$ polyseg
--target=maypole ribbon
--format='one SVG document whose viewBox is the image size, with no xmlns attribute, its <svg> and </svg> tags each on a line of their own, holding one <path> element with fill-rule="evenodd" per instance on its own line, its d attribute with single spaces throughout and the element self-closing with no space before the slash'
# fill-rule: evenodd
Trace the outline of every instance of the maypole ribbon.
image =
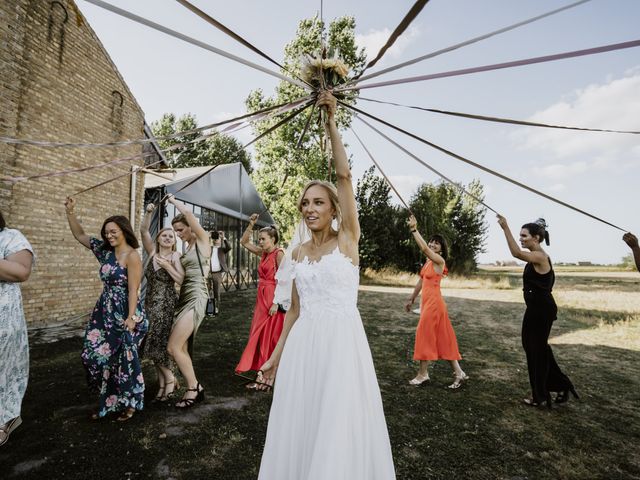
<svg viewBox="0 0 640 480">
<path fill-rule="evenodd" d="M 640 134 L 640 131 L 615 130 L 611 129 L 604 129 L 557 125 L 511 119 L 505 118 L 480 115 L 449 111 L 403 104 L 375 99 L 360 97 L 359 95 L 358 100 L 362 100 L 371 102 L 407 108 L 447 115 L 459 117 L 493 122 L 527 126 L 561 129 L 583 131 L 628 134 Z"/>
<path fill-rule="evenodd" d="M 83 0 L 94 5 L 110 11 L 126 18 L 154 29 L 204 49 L 212 52 L 236 62 L 257 70 L 308 90 L 312 90 L 308 86 L 296 80 L 264 67 L 222 50 L 176 31 L 168 28 L 105 2 L 101 0 Z"/>
<path fill-rule="evenodd" d="M 277 66 L 282 70 L 287 72 L 310 87 L 309 83 L 301 79 L 296 75 L 291 72 L 284 66 L 262 51 L 239 35 L 215 19 L 186 0 L 175 0 L 179 3 L 200 17 L 213 26 L 243 45 L 267 60 Z"/>
<path fill-rule="evenodd" d="M 383 56 L 386 52 L 395 42 L 409 26 L 422 10 L 429 0 L 417 0 L 402 20 L 390 35 L 387 41 L 379 51 L 375 58 L 369 62 L 354 80 L 356 80 L 368 69 L 374 66 Z"/>
<path fill-rule="evenodd" d="M 416 135 L 357 108 L 340 101 L 337 101 L 345 107 L 385 125 L 418 141 L 452 157 L 497 177 L 537 195 L 589 217 L 600 222 L 624 232 L 629 231 L 581 209 L 549 195 L 533 188 L 516 180 L 475 162 L 433 143 L 426 140 Z M 361 122 L 364 119 L 360 118 Z"/>
<path fill-rule="evenodd" d="M 357 80 L 361 82 L 405 67 L 440 55 L 481 41 L 489 38 L 515 29 L 572 8 L 591 1 L 592 0 L 581 0 L 571 4 L 519 22 L 465 41 L 437 51 L 432 52 L 408 61 L 403 62 L 373 73 L 361 77 Z M 351 81 L 350 85 L 355 82 Z"/>
<path fill-rule="evenodd" d="M 625 42 L 579 50 L 507 62 L 463 69 L 398 79 L 381 82 L 345 87 L 335 88 L 335 92 L 357 90 L 409 83 L 470 74 L 515 67 L 566 59 L 571 58 L 596 54 L 636 47 L 640 46 L 640 40 L 633 40 Z"/>
<path fill-rule="evenodd" d="M 235 158 L 242 151 L 255 142 L 264 136 L 268 134 L 300 113 L 308 107 L 311 104 L 309 103 L 297 111 L 294 112 L 249 142 L 241 147 L 241 149 L 233 153 L 231 158 Z M 132 171 L 115 177 L 102 182 L 75 193 L 74 196 L 81 194 L 109 183 L 123 177 L 128 176 L 135 172 Z M 210 172 L 222 163 L 228 163 L 229 157 L 223 162 L 219 162 L 208 169 L 202 174 L 198 176 L 175 192 L 176 193 L 186 188 Z M 136 172 L 142 168 L 146 168 L 150 165 L 142 166 L 135 169 Z M 161 201 L 161 202 L 165 200 L 167 196 L 165 196 Z"/>
<path fill-rule="evenodd" d="M 290 102 L 286 102 L 232 118 L 192 129 L 179 132 L 164 136 L 155 136 L 152 138 L 145 138 L 139 139 L 97 143 L 87 142 L 53 142 L 42 140 L 25 139 L 12 137 L 0 136 L 0 142 L 10 144 L 24 145 L 41 147 L 64 148 L 93 148 L 116 147 L 151 143 L 157 141 L 169 140 L 225 125 L 232 122 L 236 122 L 241 120 L 256 121 L 260 120 L 272 111 L 275 114 L 286 112 L 311 99 L 312 95 L 308 95 Z M 224 129 L 223 132 L 227 131 L 229 129 Z"/>
<path fill-rule="evenodd" d="M 362 122 L 377 133 L 406 154 L 450 184 L 458 189 L 463 193 L 467 195 L 475 201 L 484 206 L 488 209 L 497 214 L 498 213 L 481 199 L 468 191 L 460 184 L 454 181 L 437 170 L 396 142 L 379 130 L 374 127 L 356 114 L 356 118 Z M 407 205 L 405 204 L 406 208 L 413 214 Z"/>
<path fill-rule="evenodd" d="M 134 160 L 156 155 L 156 152 L 147 152 L 121 158 L 95 165 L 73 169 L 43 173 L 29 176 L 9 177 L 2 177 L 0 180 L 9 183 L 14 183 L 42 178 L 64 176 L 68 175 L 120 164 L 130 162 Z M 203 140 L 208 138 L 235 129 L 240 123 L 230 125 L 221 131 L 215 131 L 205 134 L 193 139 L 175 144 L 161 150 L 164 153 L 172 151 Z M 264 108 L 259 117 L 253 119 L 250 121 L 259 121 L 266 120 L 276 115 L 286 112 L 300 104 L 300 102 L 294 102 L 291 106 L 291 108 L 274 110 L 270 112 L 264 113 Z M 232 120 L 221 122 L 227 123 Z M 116 179 L 122 177 L 120 176 L 113 178 Z M 182 131 L 181 135 L 186 133 Z"/>
<path fill-rule="evenodd" d="M 363 142 L 351 126 L 351 130 L 353 134 L 359 142 L 375 166 L 380 172 L 386 181 L 389 186 L 394 192 L 397 196 L 403 205 L 409 212 L 412 216 L 413 214 L 411 209 L 385 173 L 378 162 L 375 159 Z"/>
</svg>

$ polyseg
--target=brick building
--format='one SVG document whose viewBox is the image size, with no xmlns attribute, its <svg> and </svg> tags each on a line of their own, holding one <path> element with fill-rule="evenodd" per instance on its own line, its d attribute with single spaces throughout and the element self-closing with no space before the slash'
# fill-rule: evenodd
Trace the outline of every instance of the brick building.
<svg viewBox="0 0 640 480">
<path fill-rule="evenodd" d="M 0 4 L 0 136 L 42 140 L 97 143 L 144 137 L 144 114 L 97 37 L 72 0 L 3 0 Z M 64 197 L 130 170 L 130 163 L 76 174 L 11 184 L 0 181 L 0 206 L 9 227 L 20 229 L 33 245 L 37 256 L 37 265 L 29 281 L 23 284 L 24 307 L 29 326 L 60 323 L 85 316 L 90 312 L 101 290 L 96 261 L 91 253 L 74 240 L 67 225 L 63 205 Z M 20 176 L 94 165 L 118 158 L 142 153 L 141 145 L 113 148 L 47 148 L 0 143 L 0 175 Z M 139 216 L 144 193 L 142 174 L 133 180 L 128 176 L 78 196 L 76 213 L 88 234 L 98 236 L 103 219 L 114 214 Z M 133 164 L 141 165 L 144 160 L 138 159 Z"/>
</svg>

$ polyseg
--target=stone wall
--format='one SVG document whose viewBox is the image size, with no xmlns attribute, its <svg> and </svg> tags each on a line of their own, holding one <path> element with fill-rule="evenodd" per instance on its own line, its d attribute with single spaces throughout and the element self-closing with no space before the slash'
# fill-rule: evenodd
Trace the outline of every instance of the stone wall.
<svg viewBox="0 0 640 480">
<path fill-rule="evenodd" d="M 77 142 L 105 142 L 143 137 L 143 113 L 94 32 L 71 0 L 3 0 L 0 4 L 0 135 L 20 138 Z M 89 314 L 102 288 L 98 275 L 98 264 L 90 251 L 75 241 L 67 225 L 63 205 L 64 197 L 128 171 L 131 165 L 144 163 L 141 159 L 131 163 L 70 175 L 10 184 L 0 181 L 0 206 L 9 227 L 19 229 L 31 242 L 36 252 L 37 264 L 30 278 L 22 287 L 26 317 L 30 326 L 60 323 Z M 139 154 L 143 149 L 139 146 L 93 149 L 14 146 L 0 142 L 0 175 L 21 176 L 96 165 L 116 158 Z M 98 237 L 103 219 L 114 214 L 130 215 L 130 176 L 125 177 L 78 196 L 76 213 L 88 234 Z M 143 198 L 143 176 L 138 174 L 135 190 L 137 226 Z"/>
</svg>

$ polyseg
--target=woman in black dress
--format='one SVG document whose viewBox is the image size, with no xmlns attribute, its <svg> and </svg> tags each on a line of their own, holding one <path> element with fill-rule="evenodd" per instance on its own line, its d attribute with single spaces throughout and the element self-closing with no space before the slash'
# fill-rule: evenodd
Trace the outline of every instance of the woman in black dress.
<svg viewBox="0 0 640 480">
<path fill-rule="evenodd" d="M 578 396 L 569 378 L 561 371 L 554 358 L 548 339 L 553 322 L 557 317 L 557 307 L 552 293 L 555 277 L 551 261 L 541 245 L 543 241 L 549 246 L 549 237 L 544 219 L 523 225 L 520 232 L 520 248 L 514 238 L 504 217 L 498 214 L 498 222 L 503 230 L 511 253 L 514 257 L 527 262 L 523 274 L 523 288 L 526 307 L 522 327 L 522 343 L 526 354 L 528 371 L 532 392 L 531 398 L 524 399 L 524 403 L 531 406 L 546 406 L 551 409 L 551 392 L 558 392 L 554 402 L 563 403 L 569 401 L 569 391 L 577 398 Z"/>
<path fill-rule="evenodd" d="M 149 230 L 152 214 L 155 209 L 154 204 L 149 204 L 146 208 L 146 213 L 141 224 L 140 230 L 144 248 L 149 257 L 144 273 L 147 279 L 147 284 L 145 302 L 145 309 L 149 322 L 149 330 L 147 335 L 144 356 L 154 362 L 158 379 L 159 389 L 154 401 L 159 402 L 166 402 L 179 387 L 173 372 L 173 363 L 167 349 L 168 341 L 173 325 L 174 314 L 178 299 L 176 286 L 182 283 L 184 276 L 184 271 L 180 261 L 180 255 L 176 250 L 176 240 L 174 231 L 171 227 L 161 228 L 153 241 Z"/>
</svg>

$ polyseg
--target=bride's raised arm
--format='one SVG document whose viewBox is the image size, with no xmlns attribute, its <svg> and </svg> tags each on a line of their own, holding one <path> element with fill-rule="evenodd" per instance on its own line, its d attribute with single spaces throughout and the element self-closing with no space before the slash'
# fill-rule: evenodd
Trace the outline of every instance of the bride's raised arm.
<svg viewBox="0 0 640 480">
<path fill-rule="evenodd" d="M 317 105 L 326 107 L 328 118 L 328 128 L 333 154 L 333 159 L 337 180 L 336 184 L 338 195 L 339 204 L 341 209 L 342 219 L 340 230 L 340 234 L 346 236 L 348 241 L 353 242 L 357 257 L 357 247 L 360 236 L 360 228 L 358 219 L 355 195 L 353 190 L 352 177 L 348 162 L 347 155 L 339 132 L 335 120 L 336 105 L 337 103 L 336 98 L 328 91 L 324 91 L 319 94 Z"/>
</svg>

